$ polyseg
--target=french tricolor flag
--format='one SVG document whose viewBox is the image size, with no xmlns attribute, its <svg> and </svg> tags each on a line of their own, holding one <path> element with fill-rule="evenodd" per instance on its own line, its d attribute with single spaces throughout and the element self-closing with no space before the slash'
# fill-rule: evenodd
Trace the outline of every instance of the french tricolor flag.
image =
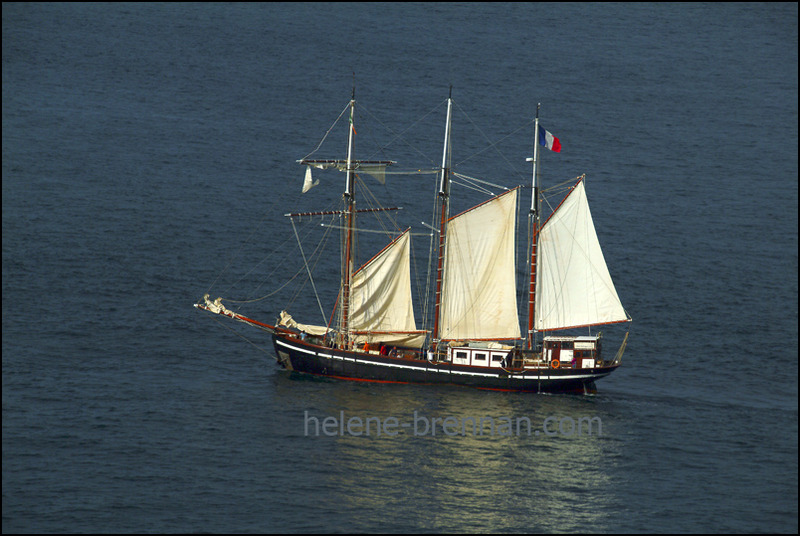
<svg viewBox="0 0 800 536">
<path fill-rule="evenodd" d="M 561 145 L 559 139 L 554 136 L 548 131 L 546 131 L 543 127 L 539 126 L 539 144 L 546 147 L 552 151 L 557 152 L 561 152 Z"/>
</svg>

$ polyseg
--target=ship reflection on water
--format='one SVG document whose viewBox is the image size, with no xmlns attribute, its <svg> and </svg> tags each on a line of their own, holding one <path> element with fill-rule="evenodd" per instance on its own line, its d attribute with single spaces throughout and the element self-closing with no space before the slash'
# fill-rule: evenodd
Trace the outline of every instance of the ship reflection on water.
<svg viewBox="0 0 800 536">
<path fill-rule="evenodd" d="M 329 516 L 348 518 L 337 520 L 356 531 L 375 525 L 360 525 L 359 511 L 381 511 L 384 518 L 383 530 L 565 532 L 589 526 L 603 532 L 603 520 L 616 504 L 607 470 L 614 462 L 618 443 L 603 435 L 602 414 L 594 397 L 561 395 L 535 396 L 460 388 L 429 389 L 423 386 L 354 384 L 350 382 L 310 380 L 304 375 L 280 375 L 276 382 L 288 398 L 297 398 L 298 385 L 317 391 L 294 409 L 297 443 L 318 475 L 318 485 L 326 490 L 324 504 L 314 505 Z"/>
</svg>

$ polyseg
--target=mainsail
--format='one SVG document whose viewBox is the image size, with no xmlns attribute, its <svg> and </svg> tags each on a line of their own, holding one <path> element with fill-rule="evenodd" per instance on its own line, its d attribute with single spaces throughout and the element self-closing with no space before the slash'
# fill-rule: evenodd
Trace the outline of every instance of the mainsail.
<svg viewBox="0 0 800 536">
<path fill-rule="evenodd" d="M 440 339 L 511 339 L 520 337 L 515 284 L 516 280 L 514 247 L 517 189 L 513 189 L 450 219 L 447 225 L 447 232 L 440 315 Z"/>
<path fill-rule="evenodd" d="M 535 315 L 535 330 L 548 330 L 629 321 L 628 316 L 620 301 L 611 278 L 598 240 L 586 197 L 583 180 L 581 179 L 543 226 L 539 236 L 539 266 L 537 272 Z"/>
<path fill-rule="evenodd" d="M 406 346 L 421 347 L 424 342 L 426 331 L 417 331 L 413 310 L 410 277 L 410 232 L 406 231 L 353 274 L 351 286 L 350 317 L 350 330 L 355 333 L 354 342 L 389 342 Z"/>
</svg>

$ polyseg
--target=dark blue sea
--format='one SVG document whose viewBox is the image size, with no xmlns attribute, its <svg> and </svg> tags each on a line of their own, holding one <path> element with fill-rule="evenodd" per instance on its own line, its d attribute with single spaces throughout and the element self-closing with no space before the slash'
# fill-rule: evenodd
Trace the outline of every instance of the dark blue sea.
<svg viewBox="0 0 800 536">
<path fill-rule="evenodd" d="M 2 529 L 4 533 L 299 533 L 537 532 L 542 533 L 797 533 L 798 522 L 798 4 L 590 4 L 466 3 L 246 4 L 4 3 L 2 13 Z M 446 98 L 453 87 L 453 165 L 461 173 L 506 186 L 529 185 L 534 115 L 539 102 L 542 125 L 562 142 L 562 152 L 541 154 L 543 187 L 584 175 L 594 220 L 617 291 L 633 321 L 622 368 L 597 384 L 595 395 L 542 395 L 311 379 L 278 368 L 267 336 L 191 307 L 204 293 L 253 303 L 227 305 L 269 323 L 285 308 L 300 322 L 321 323 L 320 309 L 305 275 L 287 212 L 330 209 L 341 197 L 342 175 L 319 173 L 320 185 L 301 195 L 304 169 L 295 162 L 314 150 L 350 99 L 354 83 L 358 115 L 356 147 L 362 157 L 391 157 L 400 169 L 428 169 L 441 163 Z M 394 175 L 369 187 L 385 206 L 403 206 L 397 221 L 424 236 L 435 191 L 433 175 Z M 335 300 L 339 265 L 335 246 L 314 268 L 324 314 Z M 533 428 L 471 430 L 442 426 L 471 419 L 529 421 Z M 347 137 L 334 128 L 317 156 L 343 158 Z M 486 198 L 481 193 L 455 185 L 453 213 Z M 297 232 L 313 242 L 326 229 L 306 218 Z M 607 352 L 615 352 L 625 328 L 606 329 Z M 416 248 L 427 253 L 427 237 L 414 235 Z M 296 285 L 270 294 L 299 271 Z M 373 429 L 340 427 L 354 418 Z M 376 429 L 393 418 L 407 427 Z"/>
</svg>

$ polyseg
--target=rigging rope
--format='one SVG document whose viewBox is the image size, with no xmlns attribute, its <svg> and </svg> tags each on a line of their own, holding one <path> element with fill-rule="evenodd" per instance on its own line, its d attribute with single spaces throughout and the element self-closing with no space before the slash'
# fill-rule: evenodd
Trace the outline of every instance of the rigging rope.
<svg viewBox="0 0 800 536">
<path fill-rule="evenodd" d="M 510 188 L 479 179 L 462 174 L 453 172 L 453 176 L 454 175 L 462 179 L 477 183 L 484 184 L 495 188 L 499 188 L 505 190 L 509 190 Z M 489 195 L 493 196 L 496 194 L 487 190 L 486 191 Z"/>
<path fill-rule="evenodd" d="M 350 105 L 349 101 L 348 103 L 331 126 L 326 132 L 322 139 L 314 150 L 303 158 L 303 161 L 307 159 L 316 152 L 320 149 L 325 140 L 332 130 L 348 109 Z"/>
<path fill-rule="evenodd" d="M 298 242 L 298 246 L 300 250 L 311 284 L 323 318 L 323 322 L 325 322 L 325 315 L 313 278 L 312 274 L 310 269 L 298 234 L 294 223 L 294 219 L 290 218 L 295 236 Z"/>
<path fill-rule="evenodd" d="M 459 166 L 471 159 L 488 150 L 494 148 L 499 156 L 505 161 L 514 172 L 522 178 L 523 176 L 521 172 L 497 149 L 497 145 L 504 140 L 514 135 L 521 130 L 527 127 L 535 121 L 526 122 L 515 130 L 493 143 L 483 131 L 459 105 L 455 103 L 458 108 L 473 126 L 486 140 L 489 144 L 487 147 L 475 153 L 463 160 L 457 163 L 454 167 Z"/>
<path fill-rule="evenodd" d="M 229 303 L 244 304 L 257 302 L 272 296 L 279 292 L 290 283 L 300 275 L 305 269 L 301 268 L 292 277 L 274 291 L 266 295 L 256 298 L 248 300 L 237 300 L 225 298 L 224 301 Z"/>
<path fill-rule="evenodd" d="M 436 162 L 430 159 L 429 155 L 425 154 L 407 141 L 404 137 L 404 135 L 434 112 L 438 110 L 447 101 L 445 100 L 440 103 L 400 133 L 396 133 L 389 127 L 383 123 L 366 108 L 363 104 L 359 106 L 359 111 L 362 110 L 372 119 L 395 136 L 386 144 L 379 149 L 382 153 L 384 149 L 390 146 L 399 139 L 408 147 L 436 166 Z"/>
<path fill-rule="evenodd" d="M 237 280 L 228 286 L 228 288 L 221 292 L 223 295 L 231 290 L 253 272 L 260 266 L 269 260 L 280 251 L 284 249 L 285 244 L 291 240 L 291 237 L 287 237 L 275 250 L 257 263 Z M 257 286 L 254 291 L 258 290 L 266 281 L 270 280 L 271 276 L 284 264 L 281 262 L 277 262 L 274 269 L 270 273 L 266 275 L 262 283 Z M 247 303 L 253 301 L 258 301 L 268 296 L 265 296 L 261 298 L 252 300 L 239 300 L 238 303 Z M 293 253 L 291 249 L 285 253 L 284 259 Z M 226 301 L 236 301 L 226 299 Z M 246 242 L 242 247 L 248 243 Z"/>
<path fill-rule="evenodd" d="M 231 327 L 230 322 L 222 322 L 217 318 L 212 318 L 212 320 L 218 323 L 235 334 L 243 339 L 247 342 L 252 345 L 257 349 L 269 355 L 273 354 L 271 351 L 261 347 Z"/>
<path fill-rule="evenodd" d="M 312 271 L 322 257 L 321 253 L 321 246 L 328 240 L 330 226 L 310 258 L 306 257 L 294 220 L 290 218 L 295 236 L 304 262 L 304 267 L 299 269 L 292 277 L 277 289 L 262 297 L 248 300 L 225 300 L 235 303 L 244 304 L 262 300 L 276 294 L 298 278 L 304 269 L 308 274 L 308 279 L 312 285 L 324 323 L 325 315 L 312 275 Z M 408 141 L 405 137 L 408 132 L 440 108 L 446 100 L 433 108 L 408 127 L 397 133 L 383 123 L 361 104 L 358 108 L 359 112 L 363 110 L 366 115 L 393 135 L 390 141 L 384 145 L 376 144 L 380 148 L 372 154 L 383 153 L 385 149 L 398 141 L 426 159 L 431 159 Z M 517 175 L 522 175 L 498 149 L 499 143 L 528 127 L 533 121 L 527 122 L 512 132 L 493 143 L 480 128 L 461 107 L 457 105 L 465 117 L 487 141 L 489 145 L 455 165 L 461 165 L 491 148 L 495 149 L 500 156 Z M 426 281 L 425 297 L 422 301 L 423 305 L 423 324 L 427 326 L 429 313 L 432 277 L 431 272 L 436 240 L 434 234 L 430 234 L 429 257 Z M 503 186 L 453 172 L 453 175 L 469 182 L 469 184 L 455 183 L 490 195 L 494 194 L 487 189 L 477 183 L 496 188 L 509 189 Z M 329 135 L 350 108 L 349 102 L 326 132 L 318 144 L 304 159 L 308 159 L 320 150 Z M 392 175 L 439 174 L 441 170 L 436 163 L 431 161 L 436 168 L 432 170 L 401 171 L 383 172 Z M 251 241 L 259 226 L 256 226 L 241 248 L 212 283 L 209 292 L 219 279 L 228 269 L 244 247 Z M 367 194 L 364 198 L 368 204 L 377 203 L 377 198 L 357 175 L 359 184 L 363 186 Z M 276 254 L 277 250 L 259 263 L 233 284 L 228 290 L 240 282 L 260 265 Z M 437 221 L 438 206 L 435 194 L 432 221 Z M 280 262 L 257 288 L 265 284 L 280 266 Z M 421 291 L 416 263 L 413 263 L 417 281 L 417 293 Z M 386 234 L 392 234 L 380 217 L 378 218 L 381 226 Z M 305 285 L 305 280 L 293 297 L 289 303 L 293 303 Z M 388 215 L 390 226 L 400 229 L 395 219 Z M 550 192 L 562 185 L 557 185 L 542 192 Z M 280 250 L 292 237 L 288 237 L 281 245 Z M 415 255 L 412 247 L 411 255 Z M 306 237 L 313 231 L 309 230 Z M 287 255 L 293 253 L 293 248 Z M 545 199 L 549 207 L 549 202 Z"/>
<path fill-rule="evenodd" d="M 206 291 L 206 293 L 210 293 L 212 288 L 233 263 L 235 259 L 239 256 L 244 248 L 250 241 L 262 224 L 270 215 L 268 213 L 263 216 L 258 225 L 254 226 L 254 230 L 248 236 L 243 243 L 218 275 L 212 282 Z M 241 281 L 241 277 L 235 284 L 234 285 Z M 230 290 L 231 286 L 227 289 Z"/>
</svg>

